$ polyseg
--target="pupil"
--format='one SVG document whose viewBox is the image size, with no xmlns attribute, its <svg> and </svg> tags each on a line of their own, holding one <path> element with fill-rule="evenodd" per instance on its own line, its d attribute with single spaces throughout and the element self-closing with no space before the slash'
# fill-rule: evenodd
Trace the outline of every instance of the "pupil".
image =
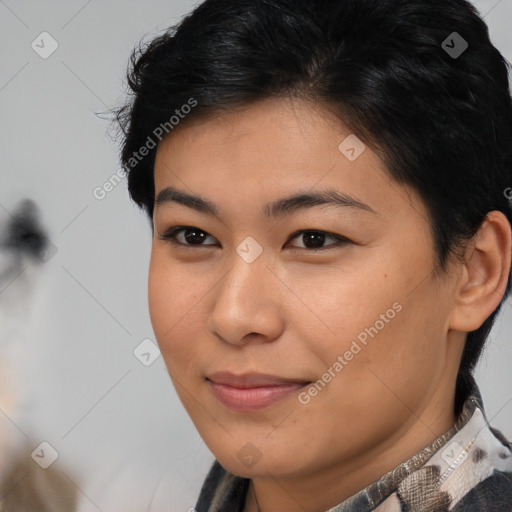
<svg viewBox="0 0 512 512">
<path fill-rule="evenodd" d="M 323 233 L 313 232 L 307 232 L 303 234 L 304 238 L 305 244 L 307 246 L 309 245 L 305 242 L 307 238 L 311 242 L 313 247 L 322 247 L 325 240 L 325 236 Z"/>
<path fill-rule="evenodd" d="M 197 230 L 190 229 L 185 232 L 185 238 L 189 244 L 190 243 L 199 242 L 199 244 L 205 239 L 204 232 Z M 192 233 L 192 236 L 189 236 L 190 233 Z"/>
</svg>

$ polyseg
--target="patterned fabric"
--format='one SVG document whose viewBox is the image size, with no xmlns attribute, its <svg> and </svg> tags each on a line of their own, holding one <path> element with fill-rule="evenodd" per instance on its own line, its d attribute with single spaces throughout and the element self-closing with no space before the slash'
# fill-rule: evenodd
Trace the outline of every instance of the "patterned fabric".
<svg viewBox="0 0 512 512">
<path fill-rule="evenodd" d="M 512 512 L 512 444 L 497 430 L 490 426 L 485 414 L 480 393 L 474 380 L 470 377 L 466 397 L 460 414 L 453 428 L 438 438 L 430 445 L 367 487 L 326 512 Z M 196 512 L 243 512 L 250 479 L 239 477 L 228 472 L 215 460 L 203 485 L 195 508 Z"/>
</svg>

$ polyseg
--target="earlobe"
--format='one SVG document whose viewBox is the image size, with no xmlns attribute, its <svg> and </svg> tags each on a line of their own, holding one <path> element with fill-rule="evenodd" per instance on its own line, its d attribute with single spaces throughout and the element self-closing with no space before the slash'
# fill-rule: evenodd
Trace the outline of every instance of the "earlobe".
<svg viewBox="0 0 512 512">
<path fill-rule="evenodd" d="M 451 319 L 450 325 L 452 329 L 464 332 L 470 332 L 478 329 L 497 307 L 501 301 L 506 290 L 511 265 L 512 251 L 512 231 L 511 226 L 504 214 L 494 210 L 488 214 L 480 227 L 478 232 L 468 245 L 462 270 L 455 292 L 455 305 Z"/>
</svg>

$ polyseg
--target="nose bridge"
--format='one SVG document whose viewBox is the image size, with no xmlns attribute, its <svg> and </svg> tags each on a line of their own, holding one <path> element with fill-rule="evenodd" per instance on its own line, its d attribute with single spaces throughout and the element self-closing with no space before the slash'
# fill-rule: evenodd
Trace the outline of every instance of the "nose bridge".
<svg viewBox="0 0 512 512">
<path fill-rule="evenodd" d="M 241 343 L 246 335 L 252 333 L 260 334 L 266 338 L 271 338 L 278 335 L 281 327 L 281 320 L 276 295 L 272 290 L 272 282 L 275 278 L 268 268 L 266 258 L 261 254 L 253 260 L 244 258 L 244 254 L 233 253 L 230 263 L 230 268 L 224 278 L 219 282 L 209 320 L 209 330 L 216 333 L 223 339 L 232 343 Z"/>
<path fill-rule="evenodd" d="M 217 298 L 235 302 L 231 306 L 240 307 L 256 307 L 256 304 L 261 301 L 267 302 L 265 295 L 267 289 L 266 282 L 271 274 L 266 266 L 266 259 L 262 254 L 254 260 L 248 260 L 236 253 L 232 256 L 228 273 L 222 281 L 219 293 L 222 297 Z"/>
</svg>

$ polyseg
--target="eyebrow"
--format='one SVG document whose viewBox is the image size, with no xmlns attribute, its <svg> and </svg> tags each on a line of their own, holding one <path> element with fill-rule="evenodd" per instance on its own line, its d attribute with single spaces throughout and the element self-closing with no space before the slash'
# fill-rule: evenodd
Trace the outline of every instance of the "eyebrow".
<svg viewBox="0 0 512 512">
<path fill-rule="evenodd" d="M 329 205 L 366 211 L 378 215 L 378 213 L 367 204 L 362 202 L 356 198 L 332 188 L 329 188 L 324 190 L 316 192 L 300 192 L 294 195 L 271 202 L 264 205 L 262 212 L 266 217 L 275 219 L 299 211 L 322 205 Z M 199 212 L 221 218 L 220 211 L 217 205 L 206 199 L 186 193 L 170 186 L 168 186 L 160 191 L 157 196 L 154 205 L 159 206 L 169 203 L 175 203 L 183 205 Z"/>
</svg>

